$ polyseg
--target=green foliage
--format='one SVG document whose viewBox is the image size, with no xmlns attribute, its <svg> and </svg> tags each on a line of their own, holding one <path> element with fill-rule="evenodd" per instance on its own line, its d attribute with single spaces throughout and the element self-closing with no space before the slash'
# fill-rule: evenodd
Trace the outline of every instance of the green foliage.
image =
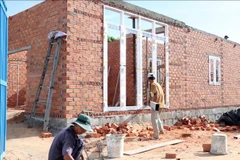
<svg viewBox="0 0 240 160">
<path fill-rule="evenodd" d="M 111 37 L 113 36 L 108 36 L 108 42 L 112 42 L 116 40 L 119 40 L 119 38 Z"/>
</svg>

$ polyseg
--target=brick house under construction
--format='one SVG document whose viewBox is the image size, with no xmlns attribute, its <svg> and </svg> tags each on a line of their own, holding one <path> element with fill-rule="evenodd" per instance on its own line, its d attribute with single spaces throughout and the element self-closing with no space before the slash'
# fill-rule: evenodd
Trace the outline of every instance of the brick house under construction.
<svg viewBox="0 0 240 160">
<path fill-rule="evenodd" d="M 185 115 L 194 116 L 205 114 L 211 119 L 215 119 L 224 112 L 235 107 L 239 107 L 240 101 L 238 97 L 240 89 L 238 69 L 240 65 L 237 60 L 240 55 L 240 45 L 236 43 L 191 27 L 182 22 L 128 3 L 123 1 L 107 0 L 87 0 L 73 1 L 69 0 L 59 1 L 46 0 L 41 3 L 9 18 L 9 71 L 8 106 L 25 105 L 26 114 L 31 111 L 37 88 L 39 82 L 48 45 L 47 34 L 55 29 L 68 33 L 68 39 L 62 45 L 55 83 L 51 114 L 51 123 L 55 123 L 58 128 L 66 125 L 81 112 L 91 112 L 94 125 L 110 121 L 122 121 L 126 115 L 139 113 L 137 121 L 148 121 L 149 107 L 145 107 L 140 113 L 136 111 L 147 105 L 147 83 L 146 79 L 147 73 L 152 72 L 157 76 L 157 80 L 162 84 L 165 92 L 166 111 L 161 115 L 165 122 L 170 124 L 174 123 L 176 119 Z M 44 106 L 39 106 L 36 113 L 40 116 L 44 115 Z M 109 42 L 108 38 L 112 32 L 118 36 L 116 40 Z M 116 15 L 112 22 L 108 15 Z"/>
</svg>

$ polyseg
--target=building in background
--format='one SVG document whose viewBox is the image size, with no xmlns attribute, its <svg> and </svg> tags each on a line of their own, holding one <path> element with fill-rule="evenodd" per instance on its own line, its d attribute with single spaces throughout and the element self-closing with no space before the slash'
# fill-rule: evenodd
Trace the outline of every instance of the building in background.
<svg viewBox="0 0 240 160">
<path fill-rule="evenodd" d="M 27 114 L 31 112 L 36 92 L 39 82 L 48 46 L 48 33 L 54 30 L 59 30 L 68 34 L 68 40 L 61 47 L 61 53 L 57 70 L 51 112 L 51 123 L 60 128 L 66 126 L 81 112 L 88 113 L 92 116 L 94 125 L 102 124 L 108 121 L 121 121 L 131 114 L 139 114 L 133 121 L 149 121 L 149 106 L 139 112 L 135 112 L 147 104 L 147 88 L 146 78 L 148 72 L 154 72 L 164 89 L 168 111 L 163 113 L 162 118 L 166 124 L 172 124 L 185 115 L 190 116 L 206 115 L 209 119 L 214 120 L 226 111 L 240 106 L 240 100 L 238 96 L 240 92 L 239 73 L 240 64 L 237 60 L 240 55 L 240 45 L 236 43 L 223 38 L 194 28 L 181 21 L 138 7 L 123 1 L 110 0 L 56 1 L 45 0 L 41 3 L 9 18 L 9 60 L 9 68 L 13 71 L 9 75 L 9 93 L 8 102 L 13 106 L 25 104 L 25 109 Z M 36 115 L 43 116 L 45 108 L 44 106 L 38 106 Z"/>
</svg>

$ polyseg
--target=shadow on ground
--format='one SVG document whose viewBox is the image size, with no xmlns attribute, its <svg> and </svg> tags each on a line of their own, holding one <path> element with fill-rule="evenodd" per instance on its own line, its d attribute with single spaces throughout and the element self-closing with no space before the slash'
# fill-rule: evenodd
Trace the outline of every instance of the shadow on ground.
<svg viewBox="0 0 240 160">
<path fill-rule="evenodd" d="M 200 152 L 194 154 L 199 157 L 220 157 L 225 155 L 216 155 L 212 154 L 209 152 L 202 152 L 198 151 Z"/>
</svg>

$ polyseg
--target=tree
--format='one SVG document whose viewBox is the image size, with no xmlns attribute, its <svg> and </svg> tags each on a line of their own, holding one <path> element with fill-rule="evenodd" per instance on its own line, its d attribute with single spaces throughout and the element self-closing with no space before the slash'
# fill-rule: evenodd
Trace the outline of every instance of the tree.
<svg viewBox="0 0 240 160">
<path fill-rule="evenodd" d="M 112 42 L 116 40 L 119 40 L 119 38 L 115 38 L 111 36 L 108 36 L 108 42 Z"/>
</svg>

